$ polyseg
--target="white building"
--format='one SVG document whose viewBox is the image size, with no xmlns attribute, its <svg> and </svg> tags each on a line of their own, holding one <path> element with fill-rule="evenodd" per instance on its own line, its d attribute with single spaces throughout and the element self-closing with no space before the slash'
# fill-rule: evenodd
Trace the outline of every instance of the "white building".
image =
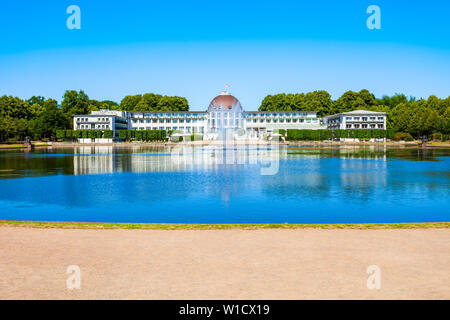
<svg viewBox="0 0 450 320">
<path fill-rule="evenodd" d="M 124 111 L 110 110 L 102 110 L 98 111 L 92 111 L 90 115 L 73 115 L 73 126 L 74 130 L 111 130 L 115 131 L 120 130 L 124 130 L 128 129 L 129 113 Z"/>
<path fill-rule="evenodd" d="M 378 112 L 363 110 L 356 110 L 354 111 L 341 113 L 333 115 L 327 117 L 327 128 L 330 129 L 386 129 L 386 113 L 382 112 Z"/>
<path fill-rule="evenodd" d="M 208 139 L 215 139 L 229 129 L 239 129 L 250 136 L 257 137 L 272 133 L 277 129 L 386 129 L 386 113 L 359 110 L 330 116 L 320 119 L 314 111 L 264 112 L 245 112 L 238 99 L 224 91 L 211 101 L 206 111 L 178 112 L 130 112 L 110 110 L 93 111 L 90 115 L 77 115 L 73 116 L 74 130 L 113 130 L 116 138 L 118 130 L 176 130 L 182 133 L 196 133 L 201 134 Z"/>
</svg>

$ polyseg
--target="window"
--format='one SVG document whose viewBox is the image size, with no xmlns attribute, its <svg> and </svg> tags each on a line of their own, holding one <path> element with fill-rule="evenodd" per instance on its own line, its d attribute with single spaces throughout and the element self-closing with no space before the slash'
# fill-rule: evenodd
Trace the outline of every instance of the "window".
<svg viewBox="0 0 450 320">
<path fill-rule="evenodd" d="M 370 124 L 370 126 L 371 128 L 375 128 L 375 124 Z"/>
<path fill-rule="evenodd" d="M 368 117 L 363 117 L 362 120 L 364 121 L 368 121 Z"/>
<path fill-rule="evenodd" d="M 361 126 L 359 124 L 355 124 L 354 127 L 355 128 L 359 128 Z"/>
<path fill-rule="evenodd" d="M 383 124 L 378 124 L 378 128 L 380 129 L 384 129 L 384 128 Z"/>
<path fill-rule="evenodd" d="M 383 117 L 378 117 L 378 119 L 379 121 L 383 121 Z"/>
<path fill-rule="evenodd" d="M 346 120 L 352 120 L 352 117 L 346 117 Z"/>
<path fill-rule="evenodd" d="M 362 128 L 364 129 L 367 128 L 367 124 L 362 124 Z"/>
<path fill-rule="evenodd" d="M 353 126 L 350 124 L 346 124 L 346 128 L 349 129 Z"/>
<path fill-rule="evenodd" d="M 355 122 L 356 121 L 359 121 L 360 119 L 360 117 L 354 117 Z"/>
</svg>

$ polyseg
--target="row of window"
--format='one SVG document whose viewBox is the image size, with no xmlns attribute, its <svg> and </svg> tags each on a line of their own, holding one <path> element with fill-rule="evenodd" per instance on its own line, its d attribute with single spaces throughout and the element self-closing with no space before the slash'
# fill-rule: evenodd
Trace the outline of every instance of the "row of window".
<svg viewBox="0 0 450 320">
<path fill-rule="evenodd" d="M 98 119 L 97 117 L 97 122 L 109 122 L 109 118 L 103 118 L 99 117 Z M 88 122 L 89 120 L 89 118 L 77 118 L 77 122 Z"/>
<path fill-rule="evenodd" d="M 198 121 L 197 122 L 198 119 L 157 119 L 132 119 L 132 122 L 135 123 L 141 123 L 139 124 L 148 123 L 185 123 L 183 122 L 190 123 L 197 123 Z"/>
<path fill-rule="evenodd" d="M 247 114 L 247 117 L 253 118 L 256 117 L 290 117 L 303 116 L 312 115 L 305 112 L 301 112 L 303 113 L 253 113 Z M 315 115 L 314 113 L 313 115 Z"/>
<path fill-rule="evenodd" d="M 384 119 L 384 117 L 378 117 L 372 116 L 370 117 L 362 117 L 362 122 L 363 121 L 374 121 L 378 120 L 379 121 L 383 121 Z M 360 121 L 360 119 L 361 117 L 346 117 L 346 120 L 349 121 Z"/>
<path fill-rule="evenodd" d="M 318 123 L 319 121 L 320 120 L 316 118 L 310 119 L 312 118 L 309 118 L 305 119 L 259 119 L 259 121 L 256 119 L 247 119 L 248 124 L 249 123 L 253 121 L 253 123 L 272 123 L 270 122 L 277 123 Z"/>
<path fill-rule="evenodd" d="M 149 113 L 144 113 L 146 114 L 136 115 L 132 116 L 132 118 L 138 117 L 141 118 L 141 117 L 146 118 L 159 118 L 164 117 L 162 118 L 169 117 L 169 118 L 176 117 L 180 117 L 184 118 L 193 117 L 203 117 L 204 115 L 205 114 L 189 113 L 157 113 L 153 114 Z"/>
<path fill-rule="evenodd" d="M 353 129 L 351 128 L 358 129 L 360 128 L 365 129 L 369 128 L 373 129 L 377 129 L 376 128 L 380 129 L 384 129 L 384 125 L 382 124 L 377 124 L 379 125 L 373 124 L 346 124 L 346 128 L 349 129 Z"/>
<path fill-rule="evenodd" d="M 197 128 L 197 130 L 196 131 L 196 127 L 189 127 L 180 126 L 182 127 L 174 126 L 168 126 L 166 127 L 161 127 L 157 128 L 157 127 L 152 128 L 140 127 L 136 129 L 139 130 L 179 130 L 183 131 L 185 130 L 188 132 L 204 132 L 204 128 L 202 127 Z"/>
<path fill-rule="evenodd" d="M 104 125 L 106 124 L 97 124 L 93 127 L 96 129 L 109 129 L 109 125 L 108 124 Z M 79 129 L 91 129 L 94 128 L 90 125 L 92 124 L 81 124 L 80 126 L 79 124 Z"/>
</svg>

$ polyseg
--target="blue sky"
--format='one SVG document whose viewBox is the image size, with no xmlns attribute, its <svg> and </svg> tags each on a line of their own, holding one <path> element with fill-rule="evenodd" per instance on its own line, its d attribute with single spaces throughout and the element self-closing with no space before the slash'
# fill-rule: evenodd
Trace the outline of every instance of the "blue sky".
<svg viewBox="0 0 450 320">
<path fill-rule="evenodd" d="M 417 1 L 410 0 L 372 1 L 355 0 L 339 1 L 234 1 L 154 1 L 54 0 L 28 1 L 0 2 L 0 94 L 16 95 L 22 98 L 38 95 L 55 98 L 60 101 L 66 89 L 83 89 L 92 98 L 120 101 L 125 95 L 149 92 L 188 97 L 192 110 L 204 110 L 212 98 L 222 90 L 225 83 L 231 84 L 230 91 L 239 98 L 245 109 L 256 110 L 265 95 L 283 92 L 305 92 L 322 89 L 329 91 L 334 99 L 346 91 L 366 88 L 378 96 L 400 92 L 420 98 L 433 94 L 446 98 L 450 93 L 450 1 L 443 0 Z M 69 30 L 66 26 L 66 8 L 74 3 L 81 8 L 81 30 Z M 370 30 L 366 27 L 367 7 L 373 3 L 381 8 L 381 30 Z"/>
</svg>

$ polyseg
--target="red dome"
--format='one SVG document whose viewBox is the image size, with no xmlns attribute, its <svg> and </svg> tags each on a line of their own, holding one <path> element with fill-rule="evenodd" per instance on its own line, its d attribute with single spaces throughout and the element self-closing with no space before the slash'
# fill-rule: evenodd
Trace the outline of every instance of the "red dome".
<svg viewBox="0 0 450 320">
<path fill-rule="evenodd" d="M 228 111 L 226 110 L 238 111 L 242 111 L 242 107 L 238 99 L 228 93 L 228 92 L 224 91 L 219 95 L 214 98 L 209 105 L 208 110 L 208 111 L 215 110 L 221 110 Z"/>
</svg>

